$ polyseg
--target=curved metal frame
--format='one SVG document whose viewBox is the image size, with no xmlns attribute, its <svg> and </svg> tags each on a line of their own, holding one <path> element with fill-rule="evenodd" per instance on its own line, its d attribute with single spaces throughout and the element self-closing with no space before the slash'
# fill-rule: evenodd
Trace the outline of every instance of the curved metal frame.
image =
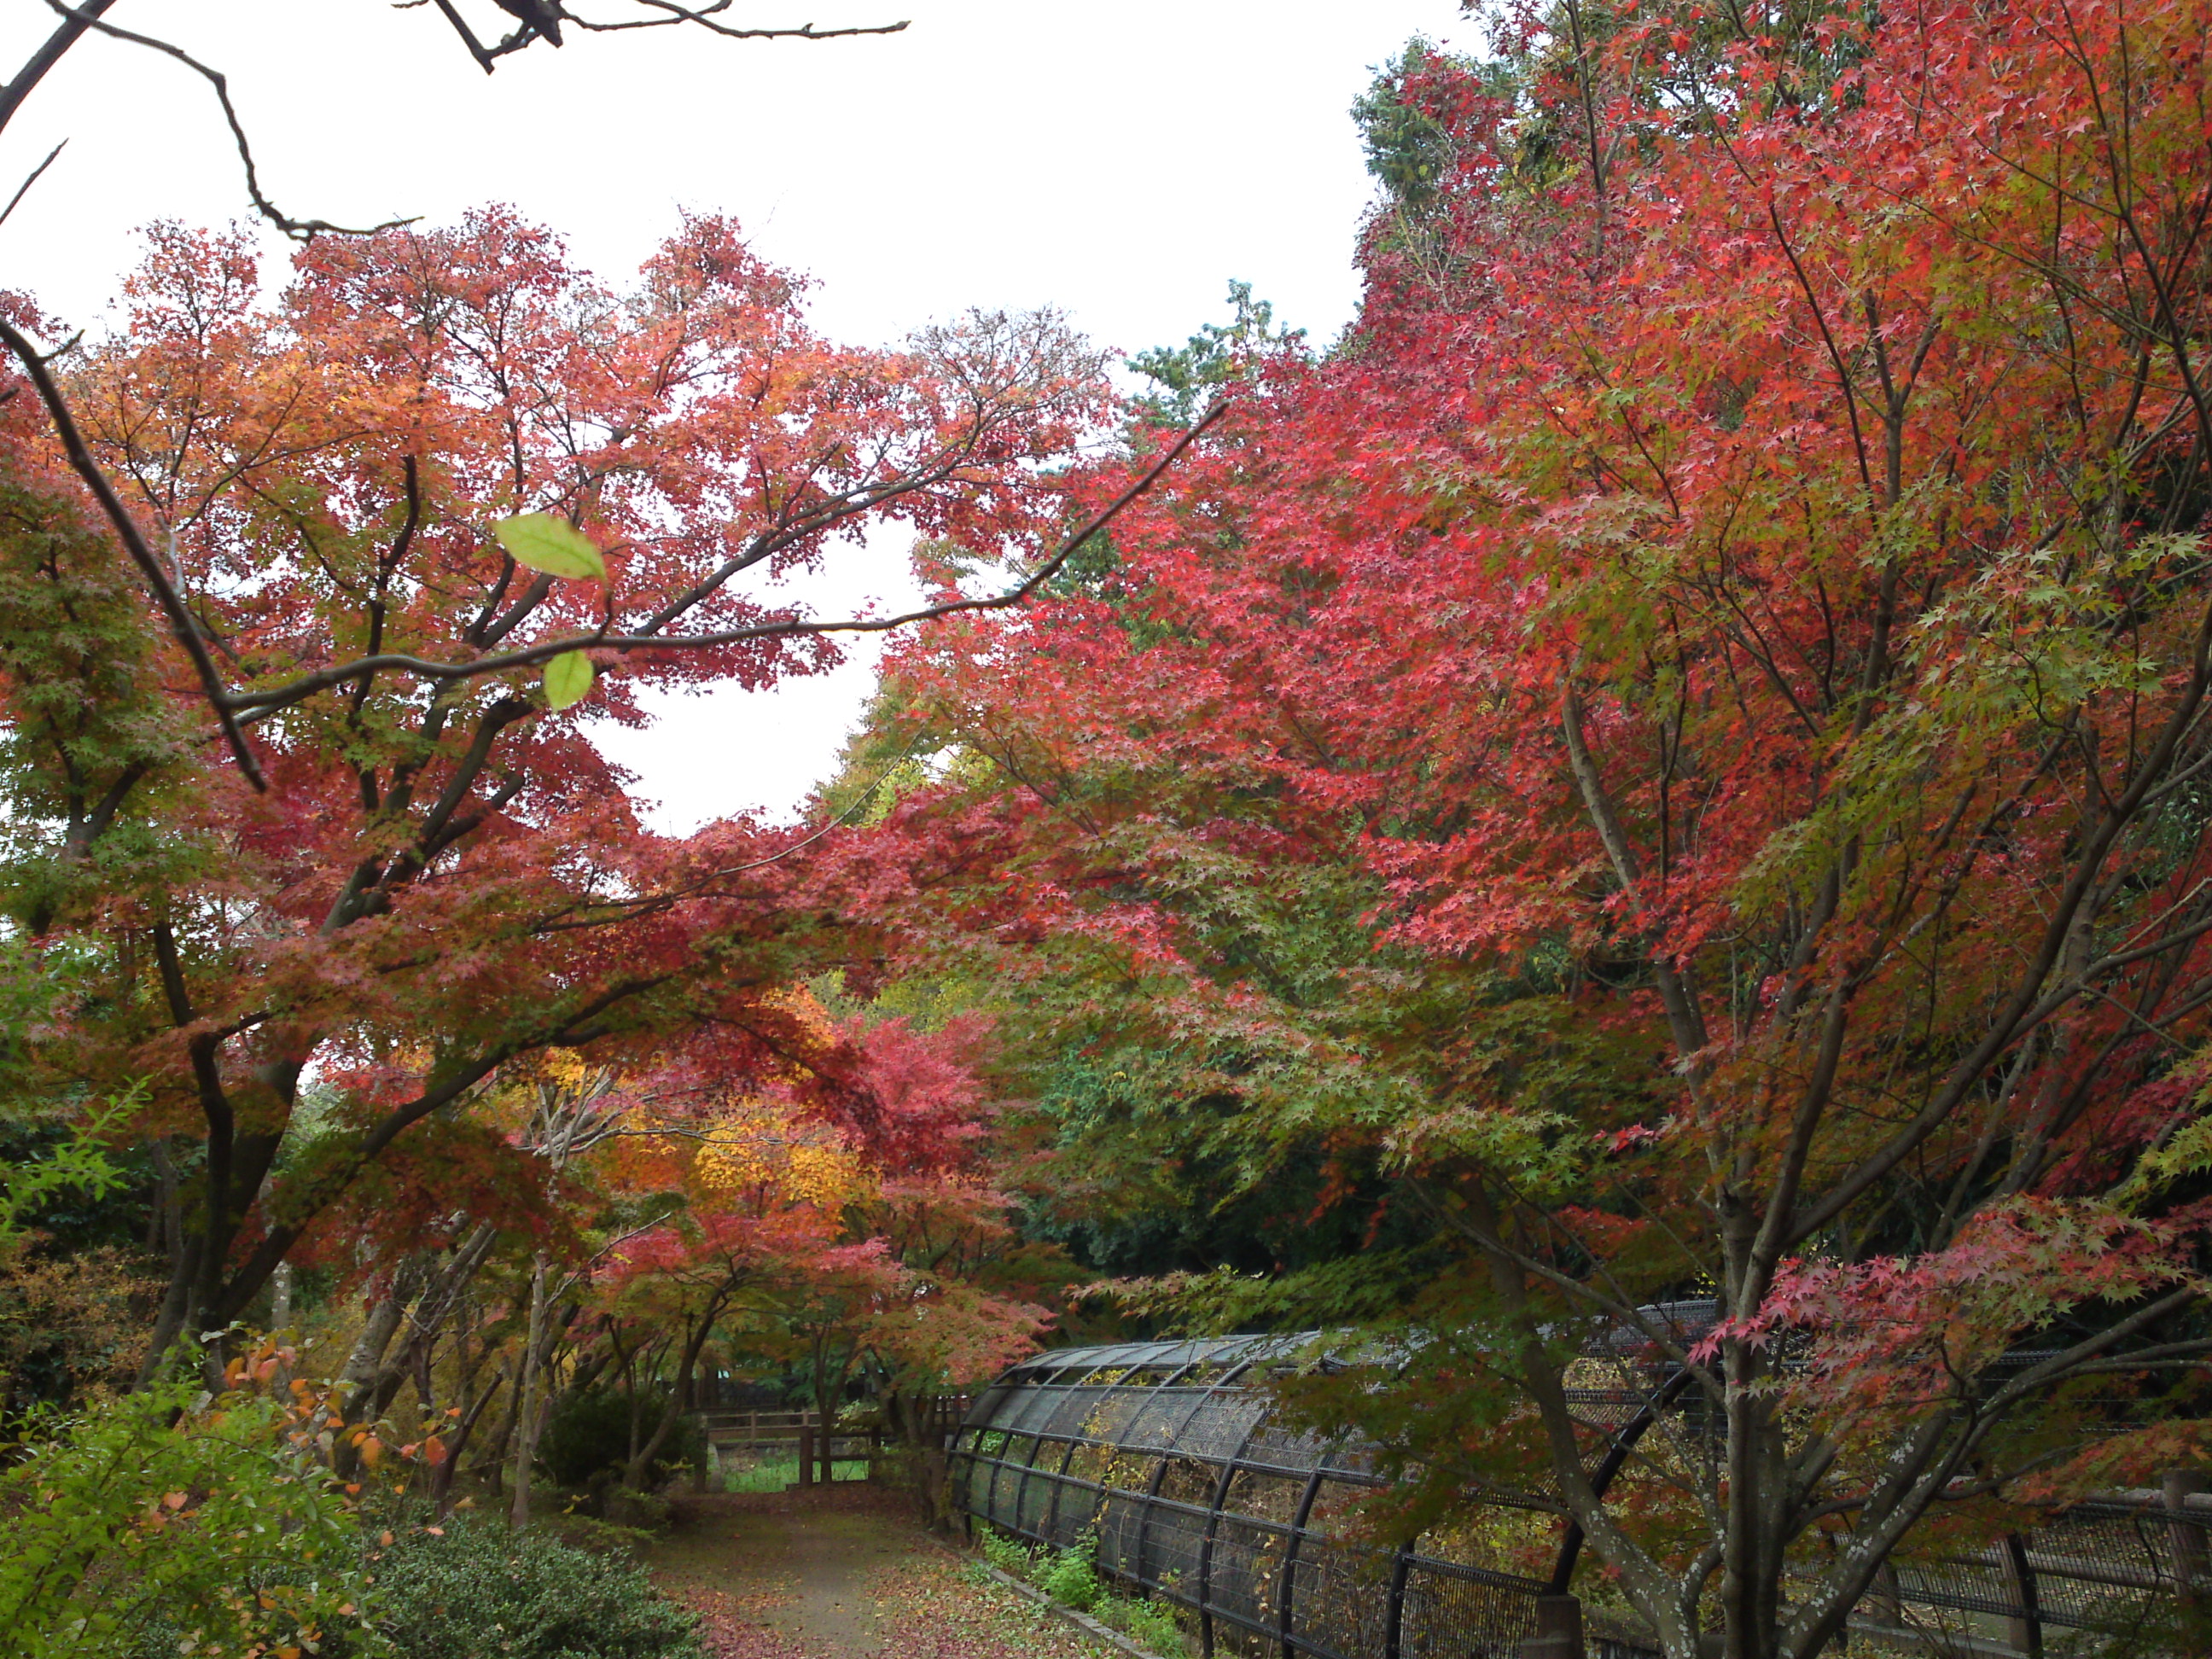
<svg viewBox="0 0 2212 1659">
<path fill-rule="evenodd" d="M 1200 1650 L 1210 1658 L 1218 1651 L 1224 1625 L 1283 1659 L 1364 1659 L 1337 1650 L 1303 1620 L 1298 1570 L 1322 1544 L 1339 1541 L 1312 1525 L 1315 1507 L 1328 1482 L 1381 1486 L 1381 1479 L 1344 1466 L 1341 1445 L 1304 1442 L 1288 1455 L 1252 1455 L 1268 1415 L 1250 1407 L 1249 1372 L 1298 1345 L 1298 1338 L 1246 1338 L 1195 1343 L 1124 1345 L 1080 1352 L 1048 1352 L 1015 1370 L 981 1398 L 955 1443 L 955 1489 L 969 1516 L 1042 1544 L 1056 1543 L 1061 1529 L 1060 1492 L 1087 1487 L 1135 1507 L 1138 1526 L 1121 1563 L 1141 1588 L 1188 1607 L 1198 1617 Z M 1408 1588 L 1415 1574 L 1486 1587 L 1507 1599 L 1475 1613 L 1504 1615 L 1455 1635 L 1455 1650 L 1508 1659 L 1534 1628 L 1535 1601 L 1543 1582 L 1423 1555 L 1411 1545 L 1389 1553 L 1390 1589 L 1384 1637 L 1392 1659 L 1398 1659 Z M 1112 1439 L 1038 1429 L 1057 1413 L 1034 1412 L 1033 1393 L 1085 1386 L 1103 1371 L 1145 1372 L 1115 1385 L 1146 1394 L 1182 1385 L 1196 1370 L 1217 1364 L 1222 1370 L 1169 1423 L 1155 1426 L 1130 1445 L 1137 1415 Z M 1156 1516 L 1170 1507 L 1199 1522 L 1195 1583 L 1164 1583 L 1150 1559 Z M 1237 1576 L 1225 1573 L 1221 1543 L 1224 1522 L 1282 1539 L 1282 1551 L 1238 1603 L 1225 1598 Z M 1155 1461 L 1134 1487 L 1098 1486 L 1072 1474 L 1073 1452 L 1084 1443 L 1141 1450 Z M 1299 1483 L 1288 1522 L 1238 1511 L 1231 1504 L 1237 1474 Z M 1171 1467 L 1178 1459 L 1216 1470 L 1202 1509 L 1161 1495 Z M 1038 1437 L 1025 1462 L 981 1452 L 980 1437 L 1017 1419 L 1029 1425 L 1010 1432 Z M 1190 1445 L 1193 1429 L 1231 1407 L 1249 1418 L 1211 1450 Z M 1026 1522 L 1030 1483 L 1051 1480 L 1059 1487 L 1043 1517 Z M 1054 1438 L 1066 1442 L 1056 1469 L 1043 1466 L 1042 1447 Z M 975 1491 L 977 1472 L 994 1465 L 988 1491 Z M 1468 1610 L 1454 1605 L 1464 1626 Z"/>
<path fill-rule="evenodd" d="M 1634 1417 L 1613 1435 L 1605 1457 L 1589 1480 L 1594 1495 L 1601 1500 L 1644 1433 L 1656 1422 L 1659 1413 L 1673 1404 L 1692 1379 L 1688 1371 L 1677 1371 Z M 1585 1537 L 1580 1520 L 1569 1517 L 1559 1559 L 1546 1594 L 1561 1595 L 1571 1593 L 1572 1577 Z"/>
<path fill-rule="evenodd" d="M 1200 1548 L 1198 1612 L 1200 1622 L 1201 1659 L 1213 1659 L 1214 1640 L 1212 1601 L 1212 1565 L 1218 1525 L 1233 1480 L 1242 1464 L 1243 1456 L 1265 1418 L 1256 1416 L 1243 1431 L 1232 1455 L 1224 1460 L 1212 1492 Z M 1245 1367 L 1240 1367 L 1231 1375 L 1241 1376 Z"/>
<path fill-rule="evenodd" d="M 1389 1570 L 1373 1589 L 1383 1601 L 1379 1624 L 1358 1615 L 1358 1652 L 1341 1652 L 1307 1624 L 1297 1569 L 1319 1544 L 1358 1549 L 1311 1524 L 1325 1482 L 1381 1486 L 1380 1478 L 1342 1464 L 1357 1443 L 1292 1443 L 1289 1454 L 1253 1455 L 1269 1415 L 1252 1406 L 1251 1371 L 1313 1339 L 1251 1337 L 1048 1352 L 1012 1370 L 980 1397 L 954 1442 L 953 1472 L 959 1507 L 969 1516 L 1042 1543 L 1061 1542 L 1063 1495 L 1078 1488 L 1135 1509 L 1135 1537 L 1120 1566 L 1139 1586 L 1195 1612 L 1201 1653 L 1212 1659 L 1224 1626 L 1284 1659 L 1407 1659 L 1407 1618 L 1417 1586 L 1482 1586 L 1480 1593 L 1425 1591 L 1422 1653 L 1443 1640 L 1453 1652 L 1515 1659 L 1521 1643 L 1575 1607 L 1571 1593 L 1584 1539 L 1579 1523 L 1567 1520 L 1549 1579 L 1529 1578 L 1421 1553 L 1419 1538 L 1374 1554 Z M 2157 1620 L 2203 1593 L 2212 1500 L 2185 1484 L 2160 1494 L 2113 1494 L 2054 1516 L 2038 1530 L 1957 1555 L 1899 1555 L 1853 1626 L 1887 1637 L 1910 1637 L 1900 1623 L 1937 1624 L 1905 1608 L 2001 1621 L 2010 1648 L 2027 1659 L 2041 1659 L 2051 1630 L 2109 1628 L 2113 1620 Z M 1094 1377 L 1121 1372 L 1106 1389 L 1152 1393 L 1218 1364 L 1221 1369 L 1179 1412 L 1128 1444 L 1139 1412 L 1115 1435 L 1090 1434 L 1051 1410 L 1034 1414 L 1036 1391 L 1100 1387 Z M 1647 1432 L 1679 1402 L 1691 1379 L 1680 1371 L 1667 1374 L 1611 1435 L 1591 1481 L 1601 1498 Z M 1196 1534 L 1195 1583 L 1183 1583 L 1149 1561 L 1156 1516 L 1173 1510 Z M 1152 1455 L 1153 1466 L 1130 1487 L 1074 1476 L 1073 1457 L 1085 1444 Z M 1237 1474 L 1302 1483 L 1289 1522 L 1232 1507 Z M 1170 1468 L 1179 1460 L 1216 1470 L 1203 1505 L 1162 1496 Z M 1034 1424 L 1025 1462 L 981 1451 L 981 1437 L 1013 1419 Z M 1251 1414 L 1206 1449 L 1190 1443 L 1208 1421 L 1230 1412 Z M 1024 1521 L 1036 1480 L 1054 1488 L 1042 1516 Z M 1236 1525 L 1243 1565 L 1224 1562 L 1224 1525 Z M 1625 1659 L 1642 1645 L 1608 1634 L 1603 1646 Z M 1243 1540 L 1281 1538 L 1281 1559 L 1266 1561 L 1273 1548 Z M 1233 1604 L 1224 1597 L 1241 1581 L 1247 1593 Z M 1055 1465 L 1043 1449 L 1054 1442 L 1062 1449 Z M 991 1478 L 979 1492 L 975 1477 L 988 1465 Z"/>
<path fill-rule="evenodd" d="M 1278 1590 L 1278 1604 L 1282 1631 L 1281 1659 L 1296 1659 L 1296 1651 L 1290 1632 L 1295 1616 L 1296 1570 L 1301 1545 L 1305 1540 L 1312 1507 L 1321 1491 L 1326 1474 L 1324 1463 L 1317 1462 L 1302 1492 L 1285 1547 Z"/>
</svg>

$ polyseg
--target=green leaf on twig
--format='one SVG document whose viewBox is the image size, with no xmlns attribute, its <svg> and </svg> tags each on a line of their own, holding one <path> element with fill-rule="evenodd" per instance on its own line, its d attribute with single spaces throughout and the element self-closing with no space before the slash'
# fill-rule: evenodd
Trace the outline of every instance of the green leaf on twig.
<svg viewBox="0 0 2212 1659">
<path fill-rule="evenodd" d="M 597 546 L 566 521 L 546 513 L 529 513 L 503 520 L 494 526 L 494 536 L 519 563 L 557 577 L 575 580 L 605 580 L 607 570 Z"/>
<path fill-rule="evenodd" d="M 589 693 L 594 683 L 594 668 L 587 653 L 579 650 L 567 652 L 547 661 L 543 671 L 543 685 L 550 708 L 556 711 L 573 705 Z"/>
</svg>

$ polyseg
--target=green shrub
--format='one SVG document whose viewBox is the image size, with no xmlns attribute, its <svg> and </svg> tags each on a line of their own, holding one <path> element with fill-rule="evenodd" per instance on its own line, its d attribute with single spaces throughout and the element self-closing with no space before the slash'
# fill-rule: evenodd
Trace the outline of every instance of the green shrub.
<svg viewBox="0 0 2212 1659">
<path fill-rule="evenodd" d="M 687 1413 L 677 1422 L 654 1464 L 657 1479 L 664 1479 L 677 1470 L 698 1468 L 708 1464 L 710 1456 L 705 1421 L 696 1414 Z"/>
<path fill-rule="evenodd" d="M 605 1495 L 601 1517 L 614 1528 L 650 1534 L 663 1528 L 669 1523 L 672 1508 L 668 1499 L 651 1492 L 635 1492 L 617 1486 Z"/>
<path fill-rule="evenodd" d="M 589 1388 L 561 1395 L 552 1404 L 537 1449 L 538 1463 L 555 1481 L 564 1487 L 582 1487 L 600 1471 L 620 1467 L 628 1460 L 629 1440 L 629 1402 L 627 1396 L 614 1389 Z"/>
<path fill-rule="evenodd" d="M 562 1542 L 590 1553 L 641 1562 L 653 1545 L 654 1534 L 641 1527 L 614 1522 L 578 1512 L 547 1513 L 533 1523 Z"/>
<path fill-rule="evenodd" d="M 641 1569 L 618 1557 L 581 1550 L 538 1530 L 514 1534 L 496 1521 L 456 1515 L 438 1529 L 411 1528 L 370 1553 L 384 1632 L 401 1659 L 697 1659 L 695 1616 L 660 1596 Z"/>
<path fill-rule="evenodd" d="M 0 1478 L 0 1629 L 18 1659 L 106 1656 L 231 1654 L 313 1645 L 325 1654 L 375 1652 L 363 1625 L 374 1607 L 357 1565 L 357 1531 L 342 1496 L 331 1492 L 301 1425 L 277 1401 L 234 1395 L 210 1402 L 193 1383 L 175 1382 L 72 1414 L 33 1420 L 20 1462 Z"/>
<path fill-rule="evenodd" d="M 1121 1616 L 1115 1622 L 1138 1644 L 1166 1659 L 1183 1659 L 1188 1651 L 1180 1629 L 1169 1607 L 1146 1601 L 1118 1601 L 1115 1610 Z"/>
<path fill-rule="evenodd" d="M 1097 1540 L 1091 1534 L 1051 1554 L 1036 1553 L 1020 1539 L 987 1526 L 976 1536 L 986 1561 L 999 1570 L 1031 1583 L 1053 1600 L 1127 1633 L 1139 1645 L 1167 1659 L 1187 1659 L 1188 1650 L 1170 1607 L 1140 1599 L 1126 1598 L 1109 1593 L 1094 1565 Z M 969 1564 L 970 1578 L 981 1579 L 980 1565 Z"/>
<path fill-rule="evenodd" d="M 1088 1547 L 1076 1544 L 1054 1553 L 1034 1581 L 1052 1599 L 1080 1612 L 1090 1612 L 1098 1602 L 1103 1592 Z"/>
<path fill-rule="evenodd" d="M 1028 1578 L 1032 1564 L 1030 1550 L 1018 1540 L 988 1527 L 980 1534 L 979 1542 L 986 1560 L 1000 1570 L 1018 1577 Z"/>
<path fill-rule="evenodd" d="M 614 1388 L 590 1388 L 563 1395 L 555 1403 L 538 1446 L 538 1463 L 558 1485 L 568 1488 L 586 1488 L 625 1468 L 630 1455 L 632 1399 L 628 1394 Z M 650 1478 L 655 1482 L 664 1480 L 676 1466 L 694 1464 L 706 1456 L 704 1427 L 696 1416 L 681 1419 L 650 1468 Z M 650 1398 L 644 1402 L 642 1431 L 649 1434 L 665 1402 Z"/>
</svg>

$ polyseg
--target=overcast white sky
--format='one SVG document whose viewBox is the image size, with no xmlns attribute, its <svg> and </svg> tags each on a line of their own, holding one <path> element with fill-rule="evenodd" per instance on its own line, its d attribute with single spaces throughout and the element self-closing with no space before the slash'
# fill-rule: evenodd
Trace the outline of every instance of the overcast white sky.
<svg viewBox="0 0 2212 1659">
<path fill-rule="evenodd" d="M 109 21 L 171 39 L 228 74 L 274 199 L 290 214 L 350 224 L 411 214 L 441 220 L 484 201 L 505 201 L 564 233 L 580 261 L 611 277 L 627 274 L 686 207 L 734 213 L 766 256 L 816 277 L 813 317 L 834 337 L 883 342 L 965 307 L 1057 306 L 1100 343 L 1129 351 L 1174 341 L 1222 315 L 1227 280 L 1249 279 L 1285 320 L 1326 341 L 1349 319 L 1358 294 L 1348 256 L 1368 185 L 1347 109 L 1378 64 L 1414 33 L 1474 45 L 1454 0 L 1121 0 L 1105 5 L 1010 0 L 740 0 L 729 15 L 750 25 L 912 21 L 902 34 L 824 42 L 720 40 L 690 27 L 532 46 L 485 77 L 432 6 L 401 10 L 377 0 L 120 0 Z M 114 41 L 88 40 L 42 84 L 0 143 L 0 201 L 58 139 L 69 147 L 0 232 L 0 287 L 29 293 L 72 325 L 95 323 L 134 253 L 134 228 L 156 216 L 211 225 L 237 217 L 244 201 L 236 164 L 208 88 L 179 65 Z M 859 659 L 838 672 L 767 692 L 675 700 L 653 731 L 614 744 L 672 830 L 750 806 L 787 811 L 822 774 L 868 691 L 870 672 Z M 901 588 L 896 550 L 879 550 L 810 588 L 821 607 Z M 56 21 L 43 0 L 0 0 L 0 62 L 20 63 Z M 459 0 L 483 35 L 496 38 L 506 18 L 484 0 Z M 589 15 L 634 12 L 629 0 L 571 0 Z"/>
</svg>

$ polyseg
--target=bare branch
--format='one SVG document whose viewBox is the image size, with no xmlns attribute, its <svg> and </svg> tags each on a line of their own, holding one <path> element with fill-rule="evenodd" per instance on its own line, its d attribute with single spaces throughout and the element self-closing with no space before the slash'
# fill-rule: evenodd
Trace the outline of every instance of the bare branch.
<svg viewBox="0 0 2212 1659">
<path fill-rule="evenodd" d="M 0 223 L 4 223 L 32 187 L 56 160 L 68 142 L 66 138 L 56 145 L 27 178 L 10 199 L 4 210 L 0 210 Z"/>
<path fill-rule="evenodd" d="M 488 76 L 495 70 L 495 54 L 483 46 L 472 30 L 449 0 L 435 0 L 438 7 L 460 36 L 472 56 Z"/>
<path fill-rule="evenodd" d="M 905 31 L 910 25 L 908 20 L 885 25 L 817 29 L 811 22 L 794 27 L 738 27 L 713 21 L 730 8 L 732 0 L 711 0 L 711 3 L 694 8 L 676 3 L 676 0 L 637 0 L 637 4 L 665 15 L 621 22 L 597 22 L 562 9 L 562 18 L 588 32 L 608 33 L 676 26 L 687 22 L 696 24 L 726 38 L 743 40 L 785 39 L 818 40 L 860 36 L 891 34 Z"/>
<path fill-rule="evenodd" d="M 84 5 L 66 16 L 63 23 L 0 93 L 0 129 L 3 129 L 29 94 L 100 15 L 112 5 L 115 0 L 87 0 Z"/>
<path fill-rule="evenodd" d="M 95 7 L 72 8 L 63 0 L 47 0 L 50 6 L 63 17 L 110 37 L 136 44 L 173 58 L 201 76 L 213 88 L 230 130 L 244 170 L 248 195 L 258 214 L 290 236 L 303 241 L 319 233 L 360 235 L 397 228 L 413 221 L 403 218 L 359 229 L 338 226 L 319 219 L 295 220 L 278 209 L 263 191 L 251 145 L 228 92 L 227 76 L 167 41 L 102 21 Z"/>
</svg>

